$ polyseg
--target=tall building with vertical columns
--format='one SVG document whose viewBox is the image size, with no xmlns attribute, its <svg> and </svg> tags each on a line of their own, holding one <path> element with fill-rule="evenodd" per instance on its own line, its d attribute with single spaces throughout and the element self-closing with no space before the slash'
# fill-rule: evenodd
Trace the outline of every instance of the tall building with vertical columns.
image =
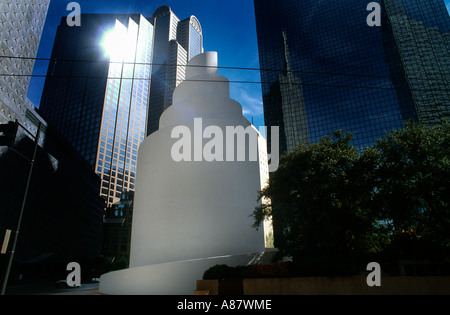
<svg viewBox="0 0 450 315">
<path fill-rule="evenodd" d="M 152 75 L 152 80 L 148 111 L 147 136 L 159 129 L 159 120 L 162 112 L 172 104 L 172 99 L 174 88 L 185 79 L 186 65 L 191 58 L 203 52 L 203 42 L 202 29 L 199 21 L 195 16 L 191 16 L 183 20 L 179 19 L 168 6 L 160 6 L 154 13 L 151 19 L 155 28 Z"/>
<path fill-rule="evenodd" d="M 144 138 L 151 65 L 151 53 L 153 34 L 153 26 L 144 16 L 136 14 L 129 15 L 81 14 L 81 26 L 77 27 L 68 26 L 65 18 L 62 19 L 57 32 L 39 109 L 48 122 L 53 124 L 86 160 L 102 180 L 101 195 L 107 200 L 107 206 L 119 201 L 122 191 L 134 190 L 134 180 L 136 171 L 137 149 L 140 143 Z"/>
<path fill-rule="evenodd" d="M 52 123 L 89 163 L 91 167 L 102 179 L 101 195 L 106 199 L 108 207 L 119 201 L 123 192 L 134 191 L 135 185 L 137 150 L 149 130 L 157 129 L 162 110 L 171 104 L 173 90 L 185 77 L 185 66 L 190 58 L 203 51 L 201 25 L 193 15 L 182 21 L 166 6 L 162 6 L 149 18 L 139 14 L 122 15 L 98 14 L 82 14 L 80 27 L 69 27 L 64 17 L 58 28 L 39 110 L 49 123 Z"/>
</svg>

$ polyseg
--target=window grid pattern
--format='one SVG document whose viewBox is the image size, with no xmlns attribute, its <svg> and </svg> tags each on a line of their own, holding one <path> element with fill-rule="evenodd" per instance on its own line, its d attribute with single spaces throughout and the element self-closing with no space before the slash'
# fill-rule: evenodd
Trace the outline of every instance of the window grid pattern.
<svg viewBox="0 0 450 315">
<path fill-rule="evenodd" d="M 137 153 L 140 143 L 144 140 L 147 105 L 149 94 L 149 80 L 151 68 L 151 47 L 153 32 L 153 26 L 141 15 L 139 24 L 130 18 L 128 22 L 128 27 L 124 26 L 120 21 L 116 21 L 115 31 L 125 33 L 130 46 L 126 56 L 118 56 L 118 58 L 111 58 L 104 103 L 96 169 L 102 180 L 101 195 L 105 197 L 109 206 L 119 201 L 123 192 L 134 191 L 137 161 Z"/>
<path fill-rule="evenodd" d="M 294 144 L 315 142 L 337 130 L 352 132 L 354 136 L 353 144 L 360 148 L 370 145 L 389 130 L 403 128 L 405 121 L 421 120 L 427 123 L 438 123 L 447 117 L 449 112 L 449 18 L 442 0 L 408 1 L 391 0 L 379 1 L 382 7 L 382 27 L 369 27 L 366 22 L 369 13 L 366 9 L 367 4 L 354 0 L 329 2 L 284 0 L 280 1 L 254 0 L 255 7 L 260 63 L 261 72 L 265 120 L 266 126 L 280 126 L 280 152 L 290 151 Z M 286 54 L 289 58 L 290 72 L 286 72 Z M 303 139 L 292 131 L 298 129 L 303 135 Z M 293 92 L 288 89 L 291 85 L 299 87 Z M 270 135 L 267 143 L 270 149 Z M 292 75 L 288 81 L 286 74 Z"/>
</svg>

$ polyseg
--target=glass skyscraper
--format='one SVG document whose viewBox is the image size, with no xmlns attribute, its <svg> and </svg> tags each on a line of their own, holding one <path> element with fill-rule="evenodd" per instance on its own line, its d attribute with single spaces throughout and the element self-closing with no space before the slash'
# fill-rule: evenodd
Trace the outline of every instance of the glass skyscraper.
<svg viewBox="0 0 450 315">
<path fill-rule="evenodd" d="M 91 167 L 102 179 L 101 195 L 107 200 L 107 207 L 120 201 L 123 192 L 134 191 L 138 147 L 146 135 L 146 131 L 157 130 L 159 126 L 159 119 L 164 109 L 171 105 L 173 90 L 185 77 L 185 66 L 190 58 L 203 52 L 202 31 L 199 21 L 193 16 L 180 21 L 168 6 L 163 6 L 154 11 L 153 17 L 147 18 L 138 14 L 125 15 L 93 14 L 81 14 L 81 27 L 72 27 L 67 25 L 66 18 L 62 19 L 57 31 L 39 110 L 48 122 L 55 126 L 89 163 Z"/>
<path fill-rule="evenodd" d="M 386 131 L 403 127 L 405 121 L 422 121 L 427 124 L 438 124 L 450 117 L 450 18 L 442 0 L 391 0 L 375 1 L 381 6 L 381 26 L 368 26 L 367 19 L 371 11 L 366 10 L 369 1 L 345 0 L 341 1 L 289 0 L 272 1 L 268 0 L 254 0 L 257 28 L 265 120 L 266 126 L 280 126 L 280 153 L 292 150 L 298 143 L 314 143 L 338 129 L 354 133 L 354 146 L 361 147 L 370 145 L 378 138 L 384 136 Z M 270 133 L 268 139 L 270 145 Z"/>
<path fill-rule="evenodd" d="M 159 120 L 162 112 L 172 104 L 172 98 L 173 92 L 177 85 L 182 82 L 185 78 L 186 65 L 192 57 L 203 52 L 203 42 L 202 31 L 200 23 L 196 17 L 192 16 L 181 21 L 172 11 L 169 6 L 160 6 L 154 13 L 151 19 L 155 28 L 151 91 L 150 95 L 148 113 L 147 136 L 159 129 Z"/>
<path fill-rule="evenodd" d="M 40 106 L 40 110 L 48 122 L 53 124 L 89 163 L 91 167 L 102 179 L 101 195 L 107 200 L 107 206 L 119 201 L 123 191 L 134 190 L 138 146 L 144 138 L 151 67 L 151 51 L 153 39 L 153 26 L 143 15 L 111 15 L 81 14 L 81 27 L 69 27 L 63 17 L 57 32 Z"/>
<path fill-rule="evenodd" d="M 96 171 L 103 179 L 101 195 L 107 197 L 108 205 L 119 201 L 123 191 L 134 191 L 135 178 L 137 161 L 137 150 L 145 135 L 147 104 L 149 93 L 149 82 L 151 67 L 151 51 L 153 39 L 153 26 L 146 18 L 141 15 L 136 23 L 132 18 L 128 18 L 128 28 L 117 19 L 113 33 L 112 40 L 122 39 L 116 45 L 124 45 L 119 49 L 115 49 L 111 55 L 103 109 L 102 120 L 96 165 Z"/>
</svg>

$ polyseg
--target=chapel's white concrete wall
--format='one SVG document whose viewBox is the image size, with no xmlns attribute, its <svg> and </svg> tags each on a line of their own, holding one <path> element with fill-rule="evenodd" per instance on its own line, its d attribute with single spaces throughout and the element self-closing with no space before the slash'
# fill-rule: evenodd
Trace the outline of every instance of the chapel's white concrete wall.
<svg viewBox="0 0 450 315">
<path fill-rule="evenodd" d="M 201 118 L 202 130 L 209 126 L 215 126 L 222 130 L 224 150 L 222 157 L 226 160 L 226 127 L 242 126 L 246 128 L 249 124 L 242 114 L 242 106 L 229 98 L 229 87 L 227 79 L 217 74 L 217 53 L 209 52 L 193 58 L 189 64 L 201 67 L 187 67 L 187 80 L 180 84 L 174 92 L 174 103 L 161 116 L 160 129 L 146 138 L 139 148 L 132 228 L 130 268 L 102 275 L 100 281 L 100 292 L 104 294 L 192 294 L 196 280 L 201 279 L 204 271 L 217 264 L 244 265 L 253 263 L 262 257 L 265 249 L 263 228 L 257 230 L 252 227 L 253 220 L 250 216 L 257 205 L 258 191 L 262 188 L 264 176 L 260 176 L 260 161 L 250 161 L 248 138 L 244 148 L 235 146 L 235 161 L 186 161 L 177 162 L 173 159 L 172 148 L 180 139 L 171 137 L 174 128 L 181 125 L 187 127 L 193 139 L 198 130 L 195 124 L 196 119 Z M 246 150 L 246 161 L 236 161 L 238 150 Z M 192 138 L 192 160 L 194 156 L 195 144 Z M 257 137 L 255 128 L 248 127 L 254 132 L 253 136 Z M 202 145 L 210 141 L 204 138 Z"/>
<path fill-rule="evenodd" d="M 139 149 L 133 219 L 130 267 L 223 255 L 235 255 L 264 250 L 264 238 L 262 229 L 258 231 L 251 227 L 253 220 L 250 216 L 257 204 L 258 191 L 261 187 L 258 161 L 208 161 L 175 162 L 171 154 L 172 147 L 179 139 L 171 138 L 172 129 L 179 125 L 187 126 L 194 137 L 194 118 L 202 118 L 202 128 L 212 125 L 220 127 L 223 132 L 223 145 L 226 146 L 226 126 L 245 126 L 240 104 L 230 99 L 227 79 L 217 75 L 217 68 L 199 68 L 188 70 L 187 81 L 179 85 L 174 95 L 174 103 L 161 117 L 160 129 L 144 140 Z M 216 53 L 206 53 L 193 59 L 194 63 L 198 61 L 217 66 Z M 192 158 L 194 157 L 194 138 L 192 143 Z M 248 144 L 245 148 L 235 148 L 235 153 L 239 149 L 248 149 Z M 225 147 L 223 158 L 226 159 Z M 204 138 L 203 143 L 210 141 Z"/>
</svg>

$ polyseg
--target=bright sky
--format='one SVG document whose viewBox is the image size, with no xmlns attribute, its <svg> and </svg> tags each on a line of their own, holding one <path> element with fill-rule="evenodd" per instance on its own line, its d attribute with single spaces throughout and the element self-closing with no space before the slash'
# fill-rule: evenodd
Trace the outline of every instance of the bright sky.
<svg viewBox="0 0 450 315">
<path fill-rule="evenodd" d="M 192 15 L 196 16 L 200 21 L 203 31 L 205 51 L 218 51 L 219 67 L 259 68 L 259 63 L 253 0 L 78 0 L 82 13 L 115 13 L 119 14 L 138 13 L 149 18 L 160 5 L 169 5 L 177 16 L 182 20 Z M 231 97 L 242 104 L 244 114 L 249 121 L 253 121 L 256 127 L 264 125 L 261 89 L 260 84 L 254 83 L 230 83 Z M 67 16 L 71 12 L 66 10 L 69 0 L 51 0 L 46 22 L 37 57 L 44 58 L 50 58 L 53 44 L 57 28 L 63 16 Z M 219 74 L 226 76 L 231 81 L 240 81 L 261 82 L 259 71 L 239 70 L 219 70 Z M 39 105 L 45 78 L 33 78 L 28 93 L 28 97 L 37 107 Z M 34 75 L 46 75 L 48 62 L 36 61 L 34 71 Z"/>
</svg>

